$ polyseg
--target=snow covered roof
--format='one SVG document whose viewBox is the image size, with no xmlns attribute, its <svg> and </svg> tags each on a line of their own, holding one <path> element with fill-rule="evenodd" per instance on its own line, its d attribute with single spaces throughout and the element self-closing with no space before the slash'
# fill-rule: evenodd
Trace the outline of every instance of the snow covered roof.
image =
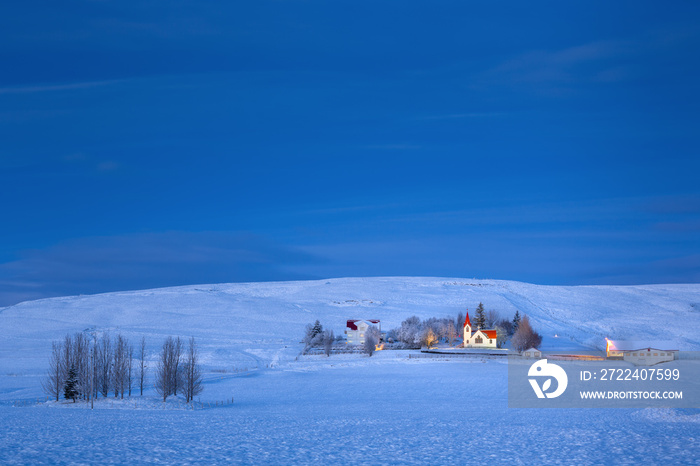
<svg viewBox="0 0 700 466">
<path fill-rule="evenodd" d="M 531 347 L 523 351 L 523 353 L 529 353 L 534 352 L 541 353 L 541 351 L 533 347 Z"/>
<path fill-rule="evenodd" d="M 370 325 L 376 324 L 380 323 L 380 320 L 376 319 L 370 319 L 366 320 L 360 319 L 349 319 L 346 324 L 349 329 L 353 330 L 357 330 L 357 323 L 360 322 L 364 322 Z"/>
<path fill-rule="evenodd" d="M 608 340 L 610 343 L 608 350 L 627 351 L 632 351 L 648 349 L 653 349 L 665 351 L 678 351 L 676 343 L 665 341 L 642 340 L 636 341 L 631 340 L 627 341 Z"/>
</svg>

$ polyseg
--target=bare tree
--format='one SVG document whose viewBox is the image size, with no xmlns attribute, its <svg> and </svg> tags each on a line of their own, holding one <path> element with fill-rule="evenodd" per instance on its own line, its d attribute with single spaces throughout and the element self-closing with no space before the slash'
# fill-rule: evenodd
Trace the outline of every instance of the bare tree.
<svg viewBox="0 0 700 466">
<path fill-rule="evenodd" d="M 530 348 L 538 348 L 540 345 L 542 340 L 542 336 L 532 329 L 529 319 L 526 315 L 523 315 L 519 323 L 518 328 L 512 338 L 512 344 L 513 348 L 520 352 Z"/>
<path fill-rule="evenodd" d="M 134 350 L 133 346 L 129 344 L 127 351 L 127 378 L 128 396 L 131 397 L 132 385 L 133 377 L 132 379 L 133 364 L 133 360 Z"/>
<path fill-rule="evenodd" d="M 156 366 L 155 383 L 155 389 L 158 394 L 163 397 L 163 401 L 165 402 L 167 398 L 171 393 L 171 380 L 170 371 L 172 370 L 170 362 L 173 342 L 172 337 L 168 337 L 164 343 Z"/>
<path fill-rule="evenodd" d="M 113 364 L 113 371 L 112 375 L 114 395 L 116 399 L 120 395 L 123 400 L 127 375 L 127 340 L 120 334 L 118 334 L 114 341 Z"/>
<path fill-rule="evenodd" d="M 143 396 L 144 381 L 147 368 L 145 360 L 147 355 L 146 350 L 146 342 L 145 337 L 142 337 L 139 352 L 139 357 L 138 374 L 139 382 L 140 396 Z"/>
<path fill-rule="evenodd" d="M 42 387 L 45 393 L 53 398 L 55 396 L 55 401 L 59 401 L 59 397 L 62 392 L 64 384 L 64 378 L 62 358 L 63 352 L 62 343 L 54 341 L 52 344 L 52 351 L 49 360 L 49 368 L 45 378 L 42 382 Z"/>
<path fill-rule="evenodd" d="M 486 328 L 491 329 L 493 329 L 496 324 L 500 318 L 500 317 L 499 313 L 495 310 L 487 310 L 485 314 L 485 322 Z"/>
<path fill-rule="evenodd" d="M 183 390 L 187 403 L 192 402 L 193 397 L 201 393 L 203 389 L 201 369 L 198 363 L 198 352 L 195 340 L 192 336 L 189 341 L 189 345 L 184 364 L 184 377 Z"/>
<path fill-rule="evenodd" d="M 448 341 L 450 346 L 453 346 L 454 342 L 454 341 L 457 337 L 457 332 L 455 327 L 454 322 L 450 321 L 447 326 L 447 335 Z"/>
<path fill-rule="evenodd" d="M 163 397 L 163 401 L 166 401 L 167 397 L 172 394 L 176 394 L 180 388 L 181 371 L 180 360 L 182 349 L 182 343 L 179 337 L 175 339 L 168 337 L 164 343 L 157 363 L 156 372 L 155 388 L 158 394 Z"/>
<path fill-rule="evenodd" d="M 181 390 L 182 386 L 182 377 L 181 358 L 183 347 L 182 341 L 178 335 L 174 341 L 173 350 L 172 365 L 173 369 L 171 373 L 172 381 L 171 385 L 172 387 L 172 394 L 177 394 Z"/>
<path fill-rule="evenodd" d="M 465 317 L 464 313 L 460 311 L 457 316 L 457 319 L 455 323 L 455 329 L 459 331 L 461 333 L 463 333 L 463 329 L 465 321 Z"/>
<path fill-rule="evenodd" d="M 101 395 L 106 398 L 111 387 L 112 377 L 112 354 L 111 339 L 108 333 L 104 333 L 101 338 L 99 343 L 97 346 L 96 365 L 95 369 L 96 377 L 96 385 L 97 389 Z"/>
<path fill-rule="evenodd" d="M 86 335 L 81 332 L 77 332 L 72 339 L 73 353 L 72 357 L 73 365 L 75 372 L 75 397 L 89 400 L 90 394 L 90 363 L 89 359 L 90 352 L 89 345 L 89 341 Z"/>
</svg>

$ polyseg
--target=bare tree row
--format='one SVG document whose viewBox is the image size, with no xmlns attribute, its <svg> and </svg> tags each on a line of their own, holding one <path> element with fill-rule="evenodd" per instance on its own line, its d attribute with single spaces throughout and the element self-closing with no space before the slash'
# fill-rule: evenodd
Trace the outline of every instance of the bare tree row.
<svg viewBox="0 0 700 466">
<path fill-rule="evenodd" d="M 189 343 L 186 353 L 182 354 L 184 350 L 182 340 L 178 337 L 168 337 L 164 343 L 157 362 L 155 386 L 156 391 L 166 402 L 167 396 L 180 394 L 184 396 L 187 403 L 203 391 L 201 369 L 199 365 L 199 357 L 196 343 L 193 337 L 189 339 Z"/>
<path fill-rule="evenodd" d="M 142 395 L 147 370 L 145 338 L 142 338 L 139 351 L 137 355 L 138 361 L 134 368 L 134 349 L 127 339 L 120 334 L 113 339 L 105 332 L 98 339 L 97 335 L 78 332 L 73 335 L 68 335 L 62 340 L 52 342 L 52 350 L 49 360 L 49 368 L 42 384 L 44 391 L 58 402 L 62 393 L 66 399 L 76 399 L 88 400 L 96 398 L 100 395 L 107 397 L 112 392 L 115 397 L 131 396 L 132 388 L 136 380 Z"/>
</svg>

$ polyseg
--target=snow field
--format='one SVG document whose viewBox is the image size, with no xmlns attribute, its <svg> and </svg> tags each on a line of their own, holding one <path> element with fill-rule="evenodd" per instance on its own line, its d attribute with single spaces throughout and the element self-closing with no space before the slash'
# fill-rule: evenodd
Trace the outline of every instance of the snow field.
<svg viewBox="0 0 700 466">
<path fill-rule="evenodd" d="M 213 397 L 234 391 L 237 399 L 233 405 L 200 411 L 51 409 L 0 407 L 0 422 L 8 427 L 0 431 L 0 464 L 117 462 L 122 463 L 163 463 L 306 464 L 315 463 L 468 464 L 478 459 L 518 464 L 606 464 L 696 464 L 700 453 L 700 424 L 696 410 L 507 409 L 506 364 L 495 360 L 372 359 L 357 357 L 334 363 L 331 358 L 301 361 L 302 371 L 294 367 L 257 371 L 248 376 L 231 377 L 211 387 Z"/>
<path fill-rule="evenodd" d="M 461 464 L 487 460 L 516 464 L 640 464 L 697 464 L 700 454 L 699 410 L 655 409 L 507 409 L 507 369 L 505 361 L 486 358 L 407 359 L 404 351 L 379 351 L 372 358 L 354 354 L 299 357 L 304 326 L 317 319 L 340 335 L 348 318 L 379 318 L 385 331 L 398 326 L 406 317 L 452 317 L 469 307 L 471 313 L 480 302 L 508 317 L 520 309 L 544 337 L 544 350 L 602 349 L 605 336 L 615 339 L 668 339 L 684 350 L 700 350 L 700 285 L 656 285 L 629 287 L 550 287 L 503 281 L 405 277 L 399 278 L 359 278 L 296 282 L 206 285 L 41 300 L 0 308 L 0 464 L 87 463 L 212 463 L 259 464 L 322 463 Z M 98 400 L 94 412 L 81 405 L 47 403 L 13 409 L 13 401 L 44 398 L 39 382 L 45 372 L 52 342 L 76 331 L 122 333 L 134 344 L 146 336 L 150 368 L 166 336 L 196 337 L 205 374 L 204 403 L 234 399 L 234 404 L 205 410 L 182 410 L 174 399 L 162 406 L 149 386 L 144 399 Z"/>
</svg>

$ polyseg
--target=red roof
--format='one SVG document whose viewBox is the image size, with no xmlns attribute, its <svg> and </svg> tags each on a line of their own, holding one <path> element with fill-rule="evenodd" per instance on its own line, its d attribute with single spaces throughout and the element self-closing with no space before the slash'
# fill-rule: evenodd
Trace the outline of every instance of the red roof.
<svg viewBox="0 0 700 466">
<path fill-rule="evenodd" d="M 471 325 L 468 312 L 467 312 L 465 321 L 464 326 L 465 326 L 469 325 L 471 328 Z"/>
<path fill-rule="evenodd" d="M 347 328 L 351 329 L 352 330 L 358 330 L 356 324 L 356 322 L 360 322 L 363 320 L 359 319 L 353 319 L 351 320 L 347 320 Z M 381 323 L 380 322 L 380 320 L 372 319 L 368 320 L 365 321 L 375 324 Z"/>
<path fill-rule="evenodd" d="M 489 339 L 497 339 L 497 331 L 495 330 L 481 330 L 481 332 L 485 334 Z"/>
</svg>

